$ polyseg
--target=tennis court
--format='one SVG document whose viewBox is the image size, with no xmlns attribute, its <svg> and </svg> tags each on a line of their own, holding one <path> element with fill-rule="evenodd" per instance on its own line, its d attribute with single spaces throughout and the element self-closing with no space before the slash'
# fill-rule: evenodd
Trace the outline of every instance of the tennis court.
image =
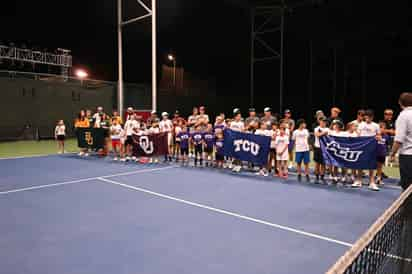
<svg viewBox="0 0 412 274">
<path fill-rule="evenodd" d="M 108 159 L 84 158 L 72 155 L 51 156 L 0 160 L 0 247 L 1 273 L 34 273 L 38 274 L 53 273 L 97 273 L 101 274 L 118 273 L 254 273 L 325 273 L 400 195 L 400 188 L 388 182 L 380 192 L 322 185 L 298 183 L 295 176 L 291 176 L 287 181 L 248 174 L 233 174 L 227 171 L 208 169 L 183 168 L 177 165 L 144 165 L 116 163 Z"/>
</svg>

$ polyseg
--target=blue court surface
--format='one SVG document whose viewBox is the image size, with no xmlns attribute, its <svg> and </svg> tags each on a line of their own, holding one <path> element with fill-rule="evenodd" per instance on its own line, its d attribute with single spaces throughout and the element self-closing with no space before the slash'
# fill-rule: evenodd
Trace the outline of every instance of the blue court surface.
<svg viewBox="0 0 412 274">
<path fill-rule="evenodd" d="M 341 187 L 300 183 L 292 175 L 287 181 L 246 174 L 238 175 L 223 170 L 184 168 L 175 165 L 145 165 L 117 163 L 108 159 L 80 158 L 74 155 L 65 155 L 16 159 L 0 160 L 0 272 L 7 274 L 119 274 L 123 273 L 156 274 L 193 274 L 220 273 L 224 274 L 295 273 L 324 273 L 371 225 L 400 194 L 400 189 L 393 184 L 388 184 L 379 192 L 369 191 L 366 187 L 360 190 Z"/>
</svg>

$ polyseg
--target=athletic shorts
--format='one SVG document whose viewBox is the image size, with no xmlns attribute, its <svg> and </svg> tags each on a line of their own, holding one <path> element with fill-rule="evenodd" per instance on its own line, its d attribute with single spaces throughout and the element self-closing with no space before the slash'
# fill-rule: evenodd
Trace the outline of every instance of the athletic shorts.
<svg viewBox="0 0 412 274">
<path fill-rule="evenodd" d="M 314 161 L 319 164 L 323 165 L 324 164 L 324 160 L 321 148 L 315 147 L 314 150 Z"/>
<path fill-rule="evenodd" d="M 180 148 L 180 154 L 183 155 L 188 155 L 189 153 L 189 148 L 187 147 L 183 148 Z"/>
<path fill-rule="evenodd" d="M 65 135 L 57 135 L 57 140 L 60 141 L 64 141 L 65 139 Z"/>
<path fill-rule="evenodd" d="M 216 153 L 216 157 L 215 155 L 216 159 L 216 161 L 224 161 L 224 155 L 222 154 Z"/>
<path fill-rule="evenodd" d="M 288 151 L 291 151 L 289 152 L 293 151 L 294 145 L 294 140 L 290 139 L 288 146 Z"/>
<path fill-rule="evenodd" d="M 109 129 L 104 129 L 104 138 L 109 138 L 110 137 L 110 133 Z"/>
<path fill-rule="evenodd" d="M 204 150 L 204 152 L 208 153 L 209 154 L 213 153 L 213 145 L 212 147 L 208 147 L 206 146 Z"/>
<path fill-rule="evenodd" d="M 202 144 L 195 144 L 195 154 L 199 153 L 203 153 L 203 148 Z"/>
<path fill-rule="evenodd" d="M 412 184 L 412 155 L 399 155 L 399 159 L 401 183 L 402 188 L 405 190 Z"/>
<path fill-rule="evenodd" d="M 112 139 L 112 148 L 117 147 L 119 147 L 121 145 L 120 140 L 121 139 Z"/>
<path fill-rule="evenodd" d="M 133 143 L 133 140 L 132 136 L 127 136 L 125 143 L 125 145 L 133 145 L 134 141 Z"/>
<path fill-rule="evenodd" d="M 378 155 L 376 159 L 377 162 L 383 164 L 385 163 L 386 157 L 382 155 Z"/>
<path fill-rule="evenodd" d="M 299 164 L 302 164 L 300 163 L 304 162 L 304 164 L 308 164 L 310 161 L 310 153 L 309 151 L 305 151 L 303 152 L 296 152 L 295 157 L 295 162 Z"/>
</svg>

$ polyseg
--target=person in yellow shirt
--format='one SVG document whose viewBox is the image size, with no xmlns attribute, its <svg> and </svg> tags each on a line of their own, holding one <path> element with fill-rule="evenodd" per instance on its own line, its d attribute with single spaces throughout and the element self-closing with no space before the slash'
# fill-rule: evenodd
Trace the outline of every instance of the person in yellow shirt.
<svg viewBox="0 0 412 274">
<path fill-rule="evenodd" d="M 123 123 L 121 115 L 118 114 L 120 113 L 116 110 L 113 111 L 112 120 L 115 119 L 117 122 L 117 124 L 122 125 L 123 125 Z"/>
<path fill-rule="evenodd" d="M 75 129 L 80 128 L 89 128 L 90 126 L 89 120 L 86 116 L 86 112 L 83 110 L 82 109 L 79 113 L 77 118 L 76 119 L 74 124 L 75 128 Z M 88 148 L 80 148 L 79 156 L 88 156 L 87 149 Z"/>
</svg>

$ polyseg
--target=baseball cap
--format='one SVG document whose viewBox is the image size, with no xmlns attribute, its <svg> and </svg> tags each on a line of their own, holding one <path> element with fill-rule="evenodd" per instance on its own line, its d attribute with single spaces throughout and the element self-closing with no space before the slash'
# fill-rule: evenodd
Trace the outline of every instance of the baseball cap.
<svg viewBox="0 0 412 274">
<path fill-rule="evenodd" d="M 176 109 L 175 114 L 180 114 L 179 110 L 177 110 Z"/>
<path fill-rule="evenodd" d="M 256 112 L 255 108 L 249 108 L 249 112 Z"/>
<path fill-rule="evenodd" d="M 132 107 L 128 107 L 127 110 L 128 111 L 133 111 L 133 108 Z"/>
<path fill-rule="evenodd" d="M 270 112 L 273 110 L 269 107 L 265 107 L 264 110 L 264 112 Z"/>
<path fill-rule="evenodd" d="M 286 113 L 290 113 L 292 112 L 288 109 L 287 108 L 284 112 L 286 115 Z"/>
<path fill-rule="evenodd" d="M 168 116 L 170 115 L 166 112 L 163 112 L 162 115 L 162 117 L 167 116 Z"/>
<path fill-rule="evenodd" d="M 233 114 L 238 115 L 236 114 L 240 114 L 240 109 L 239 108 L 235 108 L 234 110 L 233 108 Z"/>
</svg>

